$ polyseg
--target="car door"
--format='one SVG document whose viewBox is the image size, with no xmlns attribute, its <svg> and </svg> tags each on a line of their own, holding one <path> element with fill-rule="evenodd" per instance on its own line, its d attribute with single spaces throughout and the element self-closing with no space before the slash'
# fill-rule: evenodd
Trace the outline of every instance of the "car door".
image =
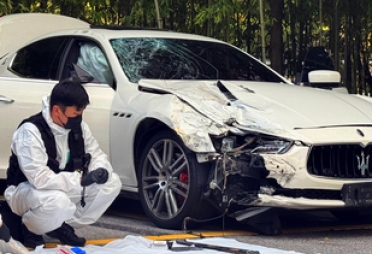
<svg viewBox="0 0 372 254">
<path fill-rule="evenodd" d="M 37 79 L 5 78 L 0 78 L 0 116 L 1 120 L 0 129 L 0 178 L 2 179 L 6 178 L 6 170 L 8 166 L 8 161 L 11 154 L 11 146 L 12 136 L 17 127 L 22 120 L 41 111 L 41 97 L 46 94 L 50 93 L 51 89 L 56 82 Z"/>
<path fill-rule="evenodd" d="M 110 160 L 110 146 L 109 142 L 110 126 L 110 119 L 112 103 L 116 93 L 113 87 L 113 83 L 114 77 L 112 71 L 102 48 L 98 43 L 86 37 L 80 37 L 76 36 L 71 38 L 66 48 L 66 53 L 62 61 L 57 75 L 60 80 L 63 79 L 68 78 L 73 75 L 77 76 L 86 83 L 83 84 L 89 95 L 90 99 L 90 103 L 84 112 L 83 120 L 87 122 L 92 133 L 99 143 L 101 149 L 107 154 Z M 91 76 L 92 80 L 88 80 Z"/>
<path fill-rule="evenodd" d="M 57 81 L 55 79 L 58 67 L 58 60 L 62 55 L 62 53 L 68 41 L 68 37 L 59 37 L 57 38 L 50 38 L 37 42 L 31 44 L 19 50 L 12 56 L 8 56 L 5 63 L 7 66 L 6 73 L 1 76 L 8 76 L 0 78 L 0 116 L 2 120 L 0 127 L 0 178 L 5 178 L 8 165 L 8 160 L 11 153 L 10 148 L 13 134 L 20 122 L 24 119 L 41 111 L 41 98 L 45 95 L 49 94 L 54 85 Z"/>
<path fill-rule="evenodd" d="M 0 149 L 0 178 L 5 178 L 10 154 L 10 149 L 12 136 L 18 125 L 22 120 L 33 114 L 38 113 L 41 109 L 41 100 L 44 95 L 49 95 L 54 85 L 58 82 L 56 78 L 60 72 L 61 68 L 62 59 L 66 59 L 66 49 L 72 39 L 68 36 L 60 36 L 58 37 L 46 38 L 31 44 L 17 51 L 11 65 L 7 61 L 9 75 L 2 76 L 13 76 L 9 74 L 17 74 L 12 77 L 0 78 L 0 116 L 3 124 L 0 125 L 0 140 L 1 144 Z M 85 86 L 90 97 L 90 104 L 87 108 L 84 114 L 84 119 L 90 127 L 93 134 L 100 144 L 101 149 L 109 155 L 109 148 L 108 139 L 110 110 L 115 91 L 106 84 L 100 84 L 88 83 L 83 85 Z"/>
</svg>

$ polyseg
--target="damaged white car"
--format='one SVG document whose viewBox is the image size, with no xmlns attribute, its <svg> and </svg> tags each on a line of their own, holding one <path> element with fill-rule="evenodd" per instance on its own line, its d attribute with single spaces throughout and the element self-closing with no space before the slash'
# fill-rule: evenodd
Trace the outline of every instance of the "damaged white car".
<svg viewBox="0 0 372 254">
<path fill-rule="evenodd" d="M 91 103 L 84 113 L 84 118 L 103 149 L 108 155 L 123 184 L 123 194 L 140 199 L 146 213 L 156 225 L 166 228 L 180 228 L 185 218 L 206 219 L 214 213 L 230 215 L 242 220 L 269 208 L 299 209 L 303 210 L 320 209 L 342 212 L 360 210 L 372 205 L 372 103 L 365 97 L 335 91 L 340 75 L 334 72 L 314 72 L 312 79 L 320 86 L 326 86 L 331 89 L 302 87 L 291 84 L 271 69 L 236 47 L 211 38 L 168 31 L 92 27 L 86 23 L 66 17 L 43 14 L 15 14 L 0 18 L 0 116 L 2 120 L 0 127 L 0 176 L 5 179 L 10 153 L 11 136 L 21 120 L 40 111 L 42 96 L 49 93 L 58 80 L 76 75 L 88 81 L 88 76 L 95 78 L 84 85 L 89 93 Z M 327 77 L 332 82 L 325 84 Z"/>
</svg>

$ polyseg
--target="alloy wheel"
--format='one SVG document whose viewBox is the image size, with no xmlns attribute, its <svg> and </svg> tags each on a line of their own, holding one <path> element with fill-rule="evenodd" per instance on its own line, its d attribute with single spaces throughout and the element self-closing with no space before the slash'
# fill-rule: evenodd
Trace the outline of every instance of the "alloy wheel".
<svg viewBox="0 0 372 254">
<path fill-rule="evenodd" d="M 161 139 L 153 144 L 152 147 L 148 150 L 142 170 L 142 190 L 147 206 L 155 216 L 161 219 L 170 219 L 176 216 L 182 209 L 188 199 L 190 184 L 189 186 L 190 167 L 186 153 L 176 142 L 170 139 Z"/>
</svg>

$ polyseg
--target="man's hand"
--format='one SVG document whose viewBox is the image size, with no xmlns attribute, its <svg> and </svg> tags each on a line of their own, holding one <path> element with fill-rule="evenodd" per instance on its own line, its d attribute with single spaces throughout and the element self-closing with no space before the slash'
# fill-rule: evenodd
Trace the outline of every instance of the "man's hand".
<svg viewBox="0 0 372 254">
<path fill-rule="evenodd" d="M 87 186 L 93 184 L 93 183 L 102 184 L 106 183 L 108 179 L 108 171 L 104 168 L 97 168 L 97 169 L 90 172 L 82 177 L 81 181 L 81 185 L 83 186 Z"/>
</svg>

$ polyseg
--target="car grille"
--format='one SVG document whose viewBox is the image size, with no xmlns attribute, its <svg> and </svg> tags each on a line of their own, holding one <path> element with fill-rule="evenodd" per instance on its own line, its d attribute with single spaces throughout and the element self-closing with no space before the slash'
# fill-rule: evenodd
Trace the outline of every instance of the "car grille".
<svg viewBox="0 0 372 254">
<path fill-rule="evenodd" d="M 307 169 L 310 174 L 318 176 L 338 178 L 372 178 L 372 146 L 362 147 L 358 144 L 349 144 L 347 145 L 340 145 L 318 146 L 312 147 L 307 164 Z"/>
</svg>

